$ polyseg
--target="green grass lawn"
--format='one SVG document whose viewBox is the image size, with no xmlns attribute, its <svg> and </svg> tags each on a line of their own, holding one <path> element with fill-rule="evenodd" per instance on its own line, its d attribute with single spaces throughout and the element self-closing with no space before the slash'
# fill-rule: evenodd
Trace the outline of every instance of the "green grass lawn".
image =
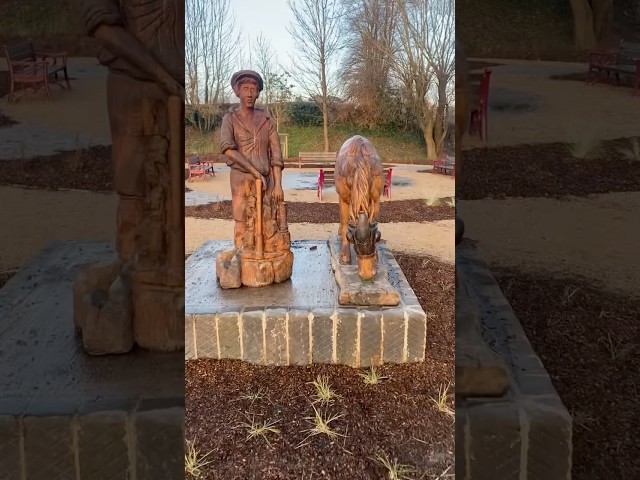
<svg viewBox="0 0 640 480">
<path fill-rule="evenodd" d="M 85 35 L 84 21 L 81 14 L 81 0 L 61 0 L 57 1 L 43 0 L 5 0 L 0 7 L 0 36 L 6 38 L 32 36 L 81 35 Z"/>
<path fill-rule="evenodd" d="M 458 0 L 456 6 L 456 34 L 466 46 L 469 56 L 491 58 L 517 58 L 554 60 L 579 58 L 585 55 L 574 50 L 572 31 L 573 25 L 572 14 L 569 2 L 565 0 L 538 0 L 534 2 L 527 0 Z"/>
<path fill-rule="evenodd" d="M 346 140 L 354 135 L 359 134 L 368 138 L 373 144 L 384 162 L 426 164 L 426 148 L 420 135 L 415 134 L 382 130 L 366 130 L 348 126 L 334 126 L 329 129 L 330 151 L 337 151 Z M 321 127 L 307 127 L 285 126 L 280 129 L 282 133 L 288 134 L 288 146 L 290 158 L 298 156 L 300 151 L 314 152 L 323 150 L 323 136 Z M 185 144 L 185 150 L 187 154 L 205 153 L 218 153 L 219 143 L 219 132 L 204 134 L 187 129 Z"/>
<path fill-rule="evenodd" d="M 563 61 L 586 61 L 586 53 L 575 49 L 573 41 L 573 16 L 569 0 L 458 0 L 456 4 L 456 36 L 466 45 L 468 55 L 473 57 Z M 630 41 L 640 41 L 640 25 L 627 13 L 637 0 L 615 0 L 614 5 L 615 13 L 612 34 L 602 42 L 601 48 L 616 47 L 621 38 Z"/>
</svg>

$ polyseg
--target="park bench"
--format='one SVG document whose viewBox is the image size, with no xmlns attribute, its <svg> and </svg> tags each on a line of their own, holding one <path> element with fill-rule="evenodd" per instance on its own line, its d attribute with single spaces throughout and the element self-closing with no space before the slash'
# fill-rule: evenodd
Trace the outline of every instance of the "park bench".
<svg viewBox="0 0 640 480">
<path fill-rule="evenodd" d="M 620 85 L 620 74 L 634 76 L 634 82 L 633 95 L 640 93 L 640 44 L 621 40 L 618 50 L 602 51 L 597 51 L 593 50 L 588 52 L 588 70 L 586 78 L 586 83 L 591 84 L 595 84 L 602 75 L 606 73 L 606 79 L 610 79 L 612 72 L 615 76 L 616 84 Z"/>
<path fill-rule="evenodd" d="M 58 75 L 63 75 L 67 88 L 71 88 L 67 71 L 67 52 L 44 52 L 36 51 L 30 41 L 21 40 L 3 46 L 8 65 L 10 86 L 8 98 L 9 104 L 15 100 L 15 91 L 19 85 L 36 89 L 43 87 L 49 100 L 53 100 L 49 86 L 53 84 L 57 84 L 64 88 Z"/>
<path fill-rule="evenodd" d="M 317 191 L 318 198 L 322 201 L 323 199 L 323 188 L 326 186 L 335 186 L 335 168 L 327 169 L 321 168 L 319 173 Z M 383 195 L 390 199 L 391 199 L 391 183 L 393 168 L 383 168 L 383 177 L 385 180 L 383 191 Z"/>
<path fill-rule="evenodd" d="M 215 172 L 212 163 L 208 162 L 202 161 L 201 157 L 197 156 L 193 156 L 185 159 L 185 176 L 187 181 L 193 181 L 197 179 L 206 179 L 206 175 L 210 175 L 215 178 Z"/>
<path fill-rule="evenodd" d="M 438 173 L 445 174 L 451 174 L 455 179 L 455 160 L 449 160 L 447 156 L 444 158 L 435 160 L 433 163 L 432 173 L 436 174 Z"/>
<path fill-rule="evenodd" d="M 300 152 L 299 154 L 298 165 L 300 169 L 304 165 L 310 167 L 323 167 L 327 165 L 334 165 L 335 163 L 337 152 Z"/>
</svg>

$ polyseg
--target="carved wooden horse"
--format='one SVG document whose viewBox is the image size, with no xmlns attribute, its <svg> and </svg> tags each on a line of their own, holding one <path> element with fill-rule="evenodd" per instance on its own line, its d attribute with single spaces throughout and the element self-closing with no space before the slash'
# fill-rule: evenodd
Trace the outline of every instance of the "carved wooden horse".
<svg viewBox="0 0 640 480">
<path fill-rule="evenodd" d="M 338 153 L 335 168 L 335 180 L 336 190 L 339 196 L 340 216 L 341 264 L 351 264 L 351 252 L 350 245 L 353 244 L 356 253 L 359 277 L 363 280 L 370 280 L 375 277 L 377 256 L 376 247 L 381 235 L 377 228 L 380 206 L 379 200 L 383 190 L 382 162 L 371 142 L 362 136 L 356 135 L 345 142 Z"/>
</svg>

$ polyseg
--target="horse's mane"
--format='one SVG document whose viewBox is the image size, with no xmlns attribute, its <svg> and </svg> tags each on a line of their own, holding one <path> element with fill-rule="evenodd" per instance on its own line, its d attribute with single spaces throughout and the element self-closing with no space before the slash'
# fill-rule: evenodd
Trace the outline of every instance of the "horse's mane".
<svg viewBox="0 0 640 480">
<path fill-rule="evenodd" d="M 350 220 L 356 223 L 359 212 L 365 212 L 370 219 L 372 214 L 370 194 L 372 178 L 371 171 L 371 157 L 375 152 L 364 138 L 360 136 L 355 136 L 341 150 L 340 155 L 348 157 L 345 167 L 346 176 L 350 181 L 351 194 L 350 209 Z"/>
</svg>

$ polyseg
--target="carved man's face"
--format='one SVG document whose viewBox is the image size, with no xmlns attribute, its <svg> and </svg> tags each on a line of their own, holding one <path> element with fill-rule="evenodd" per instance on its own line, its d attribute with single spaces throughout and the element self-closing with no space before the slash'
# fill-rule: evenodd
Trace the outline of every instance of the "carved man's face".
<svg viewBox="0 0 640 480">
<path fill-rule="evenodd" d="M 248 79 L 236 85 L 235 92 L 236 96 L 239 98 L 242 105 L 247 108 L 253 108 L 257 99 L 259 96 L 259 89 L 256 80 Z"/>
</svg>

